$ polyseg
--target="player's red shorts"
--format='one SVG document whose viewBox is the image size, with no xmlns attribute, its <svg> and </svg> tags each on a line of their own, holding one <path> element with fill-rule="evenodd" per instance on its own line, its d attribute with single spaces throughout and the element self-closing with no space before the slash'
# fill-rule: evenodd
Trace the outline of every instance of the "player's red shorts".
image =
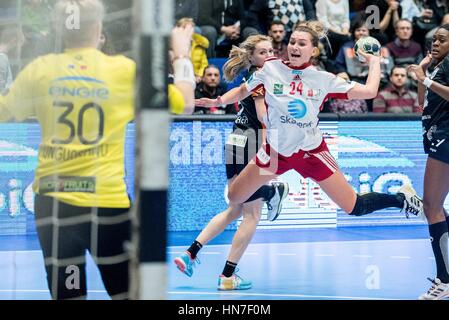
<svg viewBox="0 0 449 320">
<path fill-rule="evenodd" d="M 259 150 L 255 158 L 256 163 L 258 167 L 263 168 L 279 175 L 284 173 L 291 169 L 295 170 L 305 178 L 309 178 L 309 177 L 318 182 L 326 179 L 339 169 L 336 161 L 330 153 L 324 138 L 322 142 L 316 149 L 308 151 L 301 150 L 288 157 L 283 156 L 272 149 L 271 149 L 269 144 L 264 145 Z"/>
</svg>

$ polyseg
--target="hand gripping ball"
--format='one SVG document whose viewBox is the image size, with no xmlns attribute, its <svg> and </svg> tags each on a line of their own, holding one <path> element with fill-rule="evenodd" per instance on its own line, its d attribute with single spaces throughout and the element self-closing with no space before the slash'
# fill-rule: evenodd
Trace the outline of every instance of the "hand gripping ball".
<svg viewBox="0 0 449 320">
<path fill-rule="evenodd" d="M 372 37 L 367 36 L 369 37 L 365 37 L 361 38 L 355 43 L 354 48 L 355 55 L 361 62 L 365 62 L 365 58 L 361 56 L 358 54 L 358 50 L 360 49 L 365 53 L 371 54 L 376 56 L 380 56 L 381 46 L 378 40 Z"/>
</svg>

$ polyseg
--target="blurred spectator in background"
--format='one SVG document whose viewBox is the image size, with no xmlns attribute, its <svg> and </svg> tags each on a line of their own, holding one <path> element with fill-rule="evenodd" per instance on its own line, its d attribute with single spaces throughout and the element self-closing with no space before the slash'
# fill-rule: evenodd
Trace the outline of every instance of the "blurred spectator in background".
<svg viewBox="0 0 449 320">
<path fill-rule="evenodd" d="M 243 0 L 244 7 L 245 11 L 247 11 L 253 2 L 255 0 Z"/>
<path fill-rule="evenodd" d="M 131 0 L 106 0 L 105 3 L 107 12 L 106 13 L 107 18 L 104 23 L 104 27 L 107 31 L 108 42 L 112 45 L 116 54 L 123 54 L 131 58 L 134 58 L 133 49 L 134 36 L 136 31 L 133 25 L 133 19 L 135 24 L 136 20 L 133 16 L 133 4 L 137 1 Z"/>
<path fill-rule="evenodd" d="M 0 95 L 5 95 L 13 81 L 13 76 L 10 61 L 10 59 L 19 60 L 20 53 L 20 49 L 24 43 L 24 36 L 21 29 L 16 26 L 7 26 L 0 30 Z"/>
<path fill-rule="evenodd" d="M 257 29 L 260 34 L 268 34 L 270 27 L 272 21 L 277 21 L 273 17 L 273 13 L 269 7 L 268 0 L 253 0 L 247 11 L 247 25 L 255 29 Z"/>
<path fill-rule="evenodd" d="M 417 93 L 407 88 L 408 77 L 406 68 L 402 66 L 394 66 L 391 72 L 389 86 L 379 92 L 378 96 L 374 99 L 373 106 L 373 112 L 380 113 L 421 113 L 422 111 L 419 106 Z"/>
<path fill-rule="evenodd" d="M 99 50 L 108 55 L 115 55 L 116 53 L 116 51 L 112 42 L 110 38 L 109 32 L 105 29 L 103 29 L 100 37 Z"/>
<path fill-rule="evenodd" d="M 199 9 L 198 0 L 176 0 L 175 5 L 175 20 L 177 21 L 185 17 L 192 18 L 194 22 L 198 20 Z"/>
<path fill-rule="evenodd" d="M 440 24 L 445 14 L 449 13 L 449 2 L 446 0 L 423 0 L 424 4 L 424 8 L 427 8 L 428 10 L 432 10 L 433 15 L 435 18 L 437 23 Z"/>
<path fill-rule="evenodd" d="M 365 6 L 365 0 L 353 0 L 349 1 L 350 8 L 350 12 L 359 12 L 364 10 Z"/>
<path fill-rule="evenodd" d="M 425 41 L 425 37 L 428 32 L 440 25 L 444 15 L 448 12 L 448 5 L 446 0 L 415 0 L 415 3 L 419 11 L 419 14 L 417 14 L 412 18 L 414 29 L 414 40 L 419 43 L 424 48 L 426 44 Z"/>
<path fill-rule="evenodd" d="M 370 35 L 379 40 L 379 42 L 383 45 L 394 39 L 395 34 L 394 25 L 400 18 L 402 14 L 402 9 L 400 6 L 398 1 L 392 0 L 366 0 L 366 7 L 373 5 L 379 8 L 380 22 L 379 29 L 374 26 L 370 26 Z"/>
<path fill-rule="evenodd" d="M 412 22 L 406 19 L 401 19 L 397 21 L 395 26 L 396 34 L 396 38 L 390 42 L 386 45 L 390 52 L 390 53 L 394 60 L 394 65 L 403 65 L 418 64 L 423 58 L 422 49 L 420 45 L 415 41 L 411 40 L 412 36 L 413 30 Z"/>
<path fill-rule="evenodd" d="M 317 0 L 316 5 L 316 14 L 317 18 L 328 30 L 328 38 L 330 42 L 332 50 L 330 57 L 334 59 L 343 44 L 351 40 L 349 10 L 349 4 L 348 0 Z"/>
<path fill-rule="evenodd" d="M 197 86 L 195 92 L 195 99 L 206 98 L 215 99 L 222 95 L 226 93 L 226 89 L 224 84 L 222 84 L 221 80 L 220 71 L 217 66 L 213 65 L 206 66 L 206 68 L 201 82 Z M 236 114 L 238 111 L 238 107 L 233 104 L 226 106 L 219 106 L 203 108 L 204 107 L 195 107 L 194 114 Z"/>
<path fill-rule="evenodd" d="M 28 62 L 38 56 L 46 54 L 54 50 L 54 48 L 50 45 L 49 40 L 50 26 L 52 7 L 50 2 L 46 0 L 26 0 L 22 2 L 21 18 L 23 30 L 26 40 L 22 52 L 22 58 Z"/>
<path fill-rule="evenodd" d="M 402 19 L 407 19 L 411 21 L 413 21 L 413 19 L 421 14 L 421 11 L 418 5 L 419 1 L 415 0 L 401 0 L 400 3 L 402 13 L 400 17 Z"/>
<path fill-rule="evenodd" d="M 330 99 L 326 106 L 330 112 L 335 113 L 343 114 L 356 113 L 368 113 L 368 106 L 367 102 L 363 99 L 353 99 L 349 100 L 335 99 Z M 349 76 L 342 74 L 339 76 L 348 81 L 350 81 Z"/>
<path fill-rule="evenodd" d="M 318 44 L 318 50 L 312 57 L 310 62 L 317 70 L 326 71 L 333 73 L 337 73 L 336 70 L 335 60 L 329 58 L 329 56 L 331 49 L 327 40 L 328 39 L 321 39 L 319 43 Z"/>
<path fill-rule="evenodd" d="M 18 5 L 17 0 L 4 0 L 0 1 L 0 19 L 13 19 L 17 17 L 18 15 Z"/>
<path fill-rule="evenodd" d="M 280 59 L 287 61 L 288 59 L 287 46 L 285 42 L 284 42 L 286 34 L 285 27 L 283 23 L 279 21 L 275 20 L 271 23 L 268 33 L 268 34 L 272 39 L 272 43 L 274 51 L 273 51 L 275 56 Z"/>
<path fill-rule="evenodd" d="M 337 99 L 331 99 L 329 102 L 329 108 L 332 113 L 347 114 L 352 113 L 350 114 L 359 113 L 366 113 L 368 112 L 368 108 L 366 100 L 360 99 L 343 100 Z"/>
<path fill-rule="evenodd" d="M 274 20 L 279 20 L 284 23 L 288 38 L 297 23 L 307 20 L 316 20 L 316 12 L 314 4 L 309 0 L 267 0 L 268 5 L 272 12 Z"/>
<path fill-rule="evenodd" d="M 209 46 L 209 42 L 208 39 L 200 34 L 194 32 L 192 38 L 192 42 L 190 52 L 190 57 L 193 65 L 196 83 L 199 83 L 202 79 L 205 68 L 209 65 L 206 51 Z M 186 25 L 190 25 L 195 29 L 195 24 L 192 18 L 188 18 L 184 17 L 177 21 L 176 26 L 180 27 L 184 27 Z"/>
<path fill-rule="evenodd" d="M 316 15 L 315 6 L 311 0 L 254 0 L 250 6 L 247 13 L 247 24 L 253 28 L 257 29 L 262 34 L 267 34 L 272 21 L 280 21 L 284 24 L 286 32 L 286 38 L 288 38 L 294 27 L 298 22 L 308 20 L 316 19 Z"/>
<path fill-rule="evenodd" d="M 449 24 L 449 13 L 444 15 L 440 24 L 440 25 L 436 27 L 427 33 L 425 39 L 424 53 L 427 53 L 427 51 L 431 51 L 431 45 L 433 36 L 439 27 L 445 24 Z"/>
<path fill-rule="evenodd" d="M 237 44 L 250 35 L 258 33 L 256 29 L 246 27 L 247 26 L 243 0 L 198 0 L 200 10 L 198 17 L 197 24 L 201 29 L 202 35 L 206 37 L 209 41 L 209 47 L 207 51 L 207 56 L 211 58 L 216 57 L 227 57 L 232 46 Z"/>
<path fill-rule="evenodd" d="M 31 31 L 38 34 L 45 36 L 49 35 L 50 29 L 50 20 L 49 18 L 52 11 L 51 5 L 48 1 L 44 0 L 25 0 L 23 3 L 22 12 L 22 16 L 21 16 L 23 27 L 27 31 Z"/>
</svg>

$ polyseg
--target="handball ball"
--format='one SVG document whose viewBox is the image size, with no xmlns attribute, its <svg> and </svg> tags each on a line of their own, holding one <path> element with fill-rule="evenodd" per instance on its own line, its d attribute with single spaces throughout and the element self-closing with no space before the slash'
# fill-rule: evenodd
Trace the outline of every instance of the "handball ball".
<svg viewBox="0 0 449 320">
<path fill-rule="evenodd" d="M 361 62 L 365 62 L 365 58 L 364 58 L 358 54 L 358 50 L 360 49 L 365 53 L 372 54 L 376 56 L 380 56 L 381 46 L 378 40 L 372 37 L 367 36 L 369 37 L 365 37 L 361 38 L 355 43 L 354 50 L 356 56 Z"/>
</svg>

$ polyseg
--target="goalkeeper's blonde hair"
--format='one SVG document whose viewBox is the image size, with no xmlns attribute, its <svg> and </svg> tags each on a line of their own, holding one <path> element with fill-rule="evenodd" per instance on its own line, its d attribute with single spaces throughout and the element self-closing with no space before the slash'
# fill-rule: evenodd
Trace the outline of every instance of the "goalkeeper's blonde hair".
<svg viewBox="0 0 449 320">
<path fill-rule="evenodd" d="M 100 0 L 59 0 L 54 7 L 52 16 L 53 24 L 55 29 L 56 35 L 62 39 L 66 47 L 78 47 L 85 46 L 91 43 L 94 36 L 98 36 L 94 32 L 96 27 L 103 22 L 105 10 L 103 2 Z"/>
</svg>

